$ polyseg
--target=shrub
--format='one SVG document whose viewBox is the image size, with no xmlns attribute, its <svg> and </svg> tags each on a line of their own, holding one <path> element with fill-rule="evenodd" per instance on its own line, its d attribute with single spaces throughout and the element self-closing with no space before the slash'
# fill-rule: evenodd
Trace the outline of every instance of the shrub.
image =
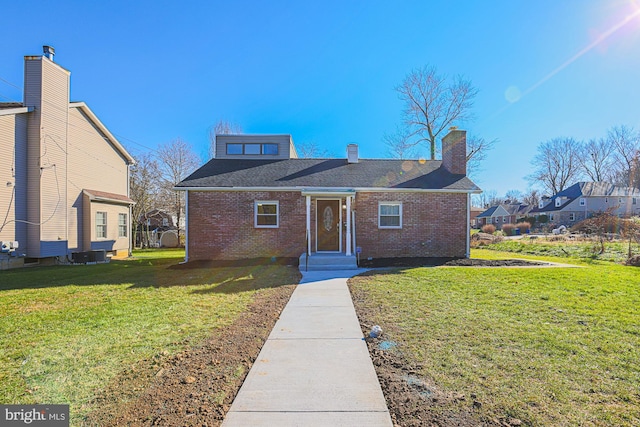
<svg viewBox="0 0 640 427">
<path fill-rule="evenodd" d="M 489 234 L 493 234 L 496 230 L 495 226 L 491 224 L 487 224 L 482 227 L 482 232 Z"/>
<path fill-rule="evenodd" d="M 516 225 L 512 224 L 504 224 L 502 227 L 502 231 L 508 236 L 513 236 L 515 233 Z"/>
<path fill-rule="evenodd" d="M 531 226 L 532 225 L 528 222 L 520 222 L 516 224 L 516 228 L 518 228 L 519 229 L 521 234 L 525 234 L 526 232 L 530 230 Z"/>
</svg>

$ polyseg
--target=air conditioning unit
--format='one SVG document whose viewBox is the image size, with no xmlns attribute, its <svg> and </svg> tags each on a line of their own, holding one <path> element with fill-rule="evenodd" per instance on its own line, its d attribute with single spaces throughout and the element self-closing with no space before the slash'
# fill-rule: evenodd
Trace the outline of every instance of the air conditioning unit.
<svg viewBox="0 0 640 427">
<path fill-rule="evenodd" d="M 19 248 L 19 242 L 17 241 L 14 241 L 10 242 L 11 249 L 13 249 L 14 250 Z"/>
<path fill-rule="evenodd" d="M 11 242 L 9 241 L 2 241 L 1 243 L 1 247 L 0 252 L 6 253 L 11 251 Z"/>
</svg>

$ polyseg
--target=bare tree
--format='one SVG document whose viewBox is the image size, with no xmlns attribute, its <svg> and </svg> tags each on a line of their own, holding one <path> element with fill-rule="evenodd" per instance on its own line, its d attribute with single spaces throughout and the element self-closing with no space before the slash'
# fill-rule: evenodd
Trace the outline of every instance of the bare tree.
<svg viewBox="0 0 640 427">
<path fill-rule="evenodd" d="M 296 150 L 300 158 L 327 158 L 331 156 L 328 150 L 324 147 L 322 147 L 314 141 L 308 141 L 310 142 L 305 142 L 296 145 Z"/>
<path fill-rule="evenodd" d="M 411 141 L 411 131 L 405 126 L 397 126 L 393 133 L 385 133 L 383 136 L 383 143 L 388 147 L 388 152 L 392 158 L 403 159 L 416 158 L 417 155 L 415 147 L 415 143 Z"/>
<path fill-rule="evenodd" d="M 598 139 L 591 139 L 581 147 L 579 160 L 584 173 L 591 181 L 600 182 L 611 181 L 613 169 L 614 154 L 613 145 L 609 138 L 602 138 Z"/>
<path fill-rule="evenodd" d="M 572 138 L 557 138 L 541 143 L 538 147 L 538 151 L 531 163 L 535 169 L 533 173 L 527 177 L 534 181 L 552 194 L 556 194 L 564 189 L 574 181 L 580 178 L 582 173 L 580 159 L 580 143 Z"/>
<path fill-rule="evenodd" d="M 400 98 L 405 103 L 404 112 L 404 121 L 413 136 L 417 137 L 415 144 L 426 144 L 430 150 L 430 159 L 435 160 L 439 135 L 455 123 L 471 118 L 471 109 L 473 105 L 473 100 L 478 91 L 472 85 L 470 81 L 458 76 L 449 81 L 446 76 L 438 74 L 436 67 L 428 66 L 412 70 L 396 88 Z"/>
<path fill-rule="evenodd" d="M 534 188 L 530 188 L 527 192 L 522 195 L 522 202 L 525 204 L 532 206 L 538 206 L 539 203 L 541 199 L 541 196 L 538 190 Z"/>
<path fill-rule="evenodd" d="M 608 133 L 608 138 L 614 150 L 614 169 L 615 183 L 622 186 L 636 187 L 640 186 L 640 133 L 629 127 L 623 125 L 612 128 Z"/>
<path fill-rule="evenodd" d="M 522 199 L 522 194 L 519 190 L 513 189 L 506 191 L 505 198 L 505 202 L 507 201 L 514 204 L 516 203 L 520 203 Z"/>
<path fill-rule="evenodd" d="M 199 166 L 199 161 L 198 157 L 187 142 L 179 138 L 177 138 L 168 143 L 161 145 L 158 149 L 158 163 L 161 180 L 161 188 L 162 198 L 167 211 L 176 216 L 176 224 L 178 228 L 178 239 L 180 236 L 180 221 L 182 214 L 184 203 L 184 192 L 179 192 L 174 190 L 175 185 L 185 178 Z"/>
<path fill-rule="evenodd" d="M 486 158 L 487 152 L 493 148 L 497 140 L 488 141 L 483 138 L 475 136 L 467 137 L 467 175 L 471 175 L 481 170 L 481 164 Z"/>
<path fill-rule="evenodd" d="M 219 121 L 213 126 L 209 128 L 209 158 L 215 157 L 215 147 L 216 135 L 220 135 L 239 134 L 243 132 L 242 127 L 238 124 L 224 119 Z"/>
<path fill-rule="evenodd" d="M 149 242 L 148 229 L 144 233 L 144 228 L 146 221 L 141 222 L 141 218 L 144 218 L 145 214 L 155 208 L 159 205 L 159 190 L 160 176 L 157 162 L 148 152 L 136 157 L 136 163 L 131 167 L 130 176 L 130 197 L 137 203 L 132 208 L 132 218 L 131 222 L 132 232 L 132 236 L 137 236 L 136 232 L 139 226 L 142 233 L 141 238 L 141 244 L 147 247 Z"/>
<path fill-rule="evenodd" d="M 492 206 L 500 204 L 503 202 L 502 198 L 498 197 L 496 190 L 485 190 L 480 194 L 472 197 L 472 205 L 482 208 L 487 209 Z"/>
</svg>

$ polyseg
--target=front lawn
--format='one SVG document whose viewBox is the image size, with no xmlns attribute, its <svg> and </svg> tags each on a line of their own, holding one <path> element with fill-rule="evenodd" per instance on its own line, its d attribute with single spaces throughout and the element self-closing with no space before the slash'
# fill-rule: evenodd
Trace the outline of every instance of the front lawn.
<svg viewBox="0 0 640 427">
<path fill-rule="evenodd" d="M 591 260 L 577 268 L 484 268 L 462 267 L 418 268 L 380 271 L 351 279 L 350 283 L 359 314 L 366 311 L 369 321 L 380 324 L 385 331 L 385 339 L 398 343 L 404 355 L 421 366 L 421 373 L 443 391 L 464 395 L 478 418 L 486 421 L 516 419 L 533 426 L 640 426 L 640 272 L 638 268 Z M 509 254 L 475 250 L 471 257 L 495 258 Z M 547 258 L 563 263 L 567 259 Z M 446 406 L 443 411 L 456 409 Z"/>
<path fill-rule="evenodd" d="M 67 403 L 71 405 L 72 424 L 78 424 L 84 415 L 92 410 L 91 402 L 95 395 L 123 370 L 134 366 L 143 359 L 164 358 L 198 343 L 215 330 L 231 323 L 245 310 L 257 292 L 266 292 L 278 286 L 298 283 L 298 269 L 275 265 L 237 268 L 175 268 L 184 256 L 184 251 L 135 252 L 136 259 L 97 265 L 41 267 L 0 272 L 0 404 L 31 403 Z"/>
</svg>

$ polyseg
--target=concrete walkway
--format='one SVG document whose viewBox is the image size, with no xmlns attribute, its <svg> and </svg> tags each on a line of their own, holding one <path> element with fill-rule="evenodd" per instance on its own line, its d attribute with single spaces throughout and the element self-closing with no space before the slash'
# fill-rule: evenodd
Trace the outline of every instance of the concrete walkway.
<svg viewBox="0 0 640 427">
<path fill-rule="evenodd" d="M 315 272 L 303 273 L 303 279 L 295 290 L 247 376 L 223 423 L 223 427 L 252 426 L 393 426 L 359 323 L 347 285 L 347 279 L 364 270 L 349 271 Z"/>
</svg>

